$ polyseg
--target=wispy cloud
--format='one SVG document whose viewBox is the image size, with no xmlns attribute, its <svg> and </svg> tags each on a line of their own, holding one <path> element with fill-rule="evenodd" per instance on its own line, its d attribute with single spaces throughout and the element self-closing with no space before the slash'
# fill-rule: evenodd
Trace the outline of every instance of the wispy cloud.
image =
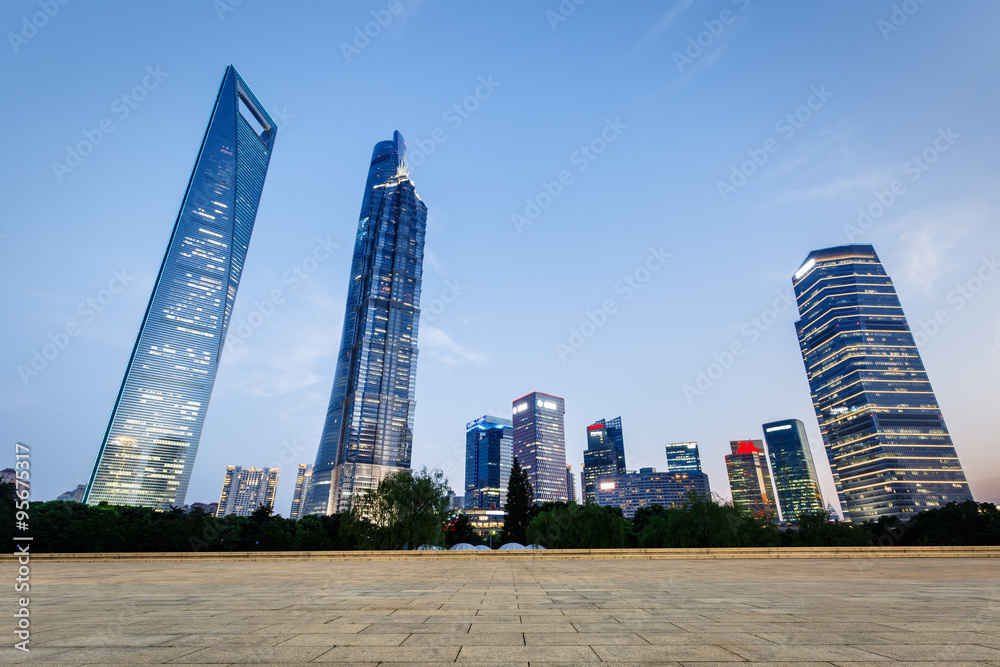
<svg viewBox="0 0 1000 667">
<path fill-rule="evenodd" d="M 911 290 L 927 293 L 934 292 L 937 283 L 949 272 L 958 267 L 959 260 L 951 258 L 949 251 L 956 246 L 977 227 L 988 221 L 988 210 L 983 204 L 962 202 L 947 209 L 940 208 L 915 210 L 901 217 L 893 228 L 902 229 L 899 235 L 899 243 L 903 256 L 903 266 L 893 271 L 898 287 L 902 290 Z"/>
<path fill-rule="evenodd" d="M 657 21 L 643 36 L 632 50 L 630 55 L 634 55 L 645 49 L 671 27 L 679 16 L 693 4 L 694 0 L 681 0 L 662 15 Z"/>
<path fill-rule="evenodd" d="M 487 363 L 488 359 L 485 355 L 468 349 L 457 342 L 446 332 L 439 328 L 422 324 L 419 334 L 419 345 L 421 352 L 429 355 L 432 360 L 449 367 L 469 365 L 481 365 Z"/>
<path fill-rule="evenodd" d="M 726 46 L 723 42 L 713 52 L 699 59 L 698 62 L 679 77 L 670 83 L 666 88 L 668 91 L 678 87 L 683 84 L 698 72 L 707 68 L 715 62 L 725 51 Z"/>
</svg>

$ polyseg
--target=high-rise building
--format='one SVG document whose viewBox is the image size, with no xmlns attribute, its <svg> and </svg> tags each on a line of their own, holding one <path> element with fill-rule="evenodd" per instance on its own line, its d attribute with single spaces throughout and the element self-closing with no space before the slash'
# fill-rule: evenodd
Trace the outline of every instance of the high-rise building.
<svg viewBox="0 0 1000 667">
<path fill-rule="evenodd" d="M 305 514 L 347 512 L 354 496 L 374 487 L 387 475 L 410 467 L 414 417 L 419 305 L 427 211 L 407 173 L 405 139 L 396 131 L 392 140 L 376 143 L 371 160 L 358 224 L 346 302 L 345 316 L 331 397 L 313 471 L 313 477 Z"/>
<path fill-rule="evenodd" d="M 596 479 L 603 477 L 609 477 L 625 474 L 626 468 L 621 416 L 610 420 L 600 420 L 587 427 L 587 448 L 584 452 L 584 458 L 582 474 L 584 503 L 596 502 Z"/>
<path fill-rule="evenodd" d="M 513 425 L 510 419 L 486 415 L 466 424 L 465 509 L 501 509 L 506 503 L 506 497 L 512 462 Z"/>
<path fill-rule="evenodd" d="M 759 440 L 730 441 L 732 453 L 725 458 L 733 502 L 749 510 L 756 516 L 777 516 L 775 500 L 769 468 L 763 449 L 763 442 Z"/>
<path fill-rule="evenodd" d="M 254 511 L 263 506 L 273 507 L 279 470 L 278 468 L 244 468 L 240 466 L 227 466 L 225 477 L 216 514 L 220 518 L 232 514 L 240 516 L 250 516 Z"/>
<path fill-rule="evenodd" d="M 694 492 L 701 496 L 710 497 L 710 489 L 707 475 L 700 471 L 676 472 L 657 472 L 655 468 L 643 468 L 638 472 L 631 472 L 598 479 L 595 495 L 595 501 L 598 505 L 621 508 L 625 517 L 631 519 L 637 509 L 658 504 L 664 507 L 682 507 L 687 503 L 689 494 Z"/>
<path fill-rule="evenodd" d="M 535 503 L 551 501 L 568 501 L 565 473 L 565 433 L 564 422 L 565 406 L 563 398 L 538 392 L 534 392 L 513 401 L 513 453 L 526 474 L 534 492 Z"/>
<path fill-rule="evenodd" d="M 6 468 L 0 471 L 0 483 L 5 484 L 15 484 L 16 482 L 17 471 L 13 468 Z"/>
<path fill-rule="evenodd" d="M 923 510 L 972 499 L 970 489 L 891 279 L 871 245 L 848 245 L 811 252 L 792 279 L 800 316 L 796 329 L 817 418 L 845 518 L 850 521 L 866 521 L 885 516 L 906 517 Z"/>
<path fill-rule="evenodd" d="M 669 443 L 665 445 L 665 449 L 668 471 L 673 472 L 701 472 L 700 456 L 697 442 L 685 442 L 683 443 Z"/>
<path fill-rule="evenodd" d="M 298 464 L 297 474 L 293 498 L 289 516 L 290 519 L 298 519 L 302 518 L 303 504 L 311 484 L 313 464 Z"/>
<path fill-rule="evenodd" d="M 275 123 L 231 64 L 226 71 L 127 367 L 83 502 L 153 507 L 160 509 L 183 505 L 226 335 L 276 134 Z"/>
<path fill-rule="evenodd" d="M 572 470 L 572 465 L 567 463 L 566 470 L 567 498 L 571 502 L 576 502 L 577 500 L 575 482 Z"/>
<path fill-rule="evenodd" d="M 795 419 L 767 423 L 763 425 L 767 451 L 778 501 L 780 516 L 785 522 L 796 522 L 801 515 L 825 511 L 815 467 L 803 423 Z"/>
</svg>

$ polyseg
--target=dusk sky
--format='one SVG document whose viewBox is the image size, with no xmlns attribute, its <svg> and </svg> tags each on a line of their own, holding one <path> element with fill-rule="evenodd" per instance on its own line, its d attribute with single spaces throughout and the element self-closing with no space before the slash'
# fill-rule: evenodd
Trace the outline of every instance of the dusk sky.
<svg viewBox="0 0 1000 667">
<path fill-rule="evenodd" d="M 454 490 L 463 491 L 465 423 L 487 413 L 510 417 L 512 400 L 535 390 L 566 400 L 567 459 L 578 478 L 588 423 L 622 416 L 627 466 L 666 468 L 663 443 L 697 440 L 713 491 L 729 496 L 724 460 L 732 439 L 763 438 L 761 423 L 796 417 L 806 424 L 826 500 L 838 506 L 795 335 L 791 278 L 811 250 L 854 242 L 873 244 L 896 286 L 976 500 L 1000 502 L 1000 459 L 995 416 L 1000 395 L 1000 88 L 1000 4 L 983 0 L 955 3 L 890 0 L 816 3 L 736 1 L 468 3 L 437 0 L 278 4 L 253 1 L 102 3 L 8 0 L 0 13 L 5 139 L 0 247 L 3 314 L 0 428 L 12 466 L 15 440 L 31 446 L 32 498 L 46 500 L 88 481 L 225 68 L 231 62 L 280 126 L 186 503 L 218 501 L 226 465 L 282 467 L 275 511 L 288 516 L 297 463 L 313 463 L 332 386 L 356 226 L 372 147 L 399 130 L 407 140 L 412 180 L 428 208 L 412 466 L 443 469 Z"/>
</svg>

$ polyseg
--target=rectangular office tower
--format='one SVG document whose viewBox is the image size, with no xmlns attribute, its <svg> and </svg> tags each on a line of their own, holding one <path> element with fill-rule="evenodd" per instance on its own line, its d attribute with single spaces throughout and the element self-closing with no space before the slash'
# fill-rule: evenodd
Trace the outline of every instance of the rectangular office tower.
<svg viewBox="0 0 1000 667">
<path fill-rule="evenodd" d="M 597 480 L 602 477 L 610 477 L 624 474 L 626 469 L 621 416 L 610 420 L 601 420 L 587 427 L 587 448 L 584 452 L 584 460 L 582 473 L 583 503 L 596 502 Z"/>
<path fill-rule="evenodd" d="M 376 143 L 370 164 L 358 224 L 346 302 L 345 316 L 332 391 L 315 463 L 306 514 L 329 514 L 349 511 L 353 497 L 377 486 L 384 476 L 410 467 L 415 400 L 419 306 L 427 211 L 407 173 L 405 140 L 397 130 L 392 140 Z"/>
<path fill-rule="evenodd" d="M 804 514 L 825 513 L 824 505 L 815 468 L 804 425 L 800 420 L 790 419 L 763 424 L 767 452 L 770 462 L 773 479 L 776 489 L 780 515 L 785 522 L 797 522 L 799 517 Z"/>
<path fill-rule="evenodd" d="M 535 502 L 568 501 L 568 494 L 565 475 L 565 433 L 564 422 L 565 406 L 562 398 L 538 392 L 533 392 L 514 401 L 512 405 L 513 415 L 513 454 L 525 472 L 532 486 Z"/>
<path fill-rule="evenodd" d="M 665 445 L 666 458 L 668 471 L 673 472 L 701 472 L 700 457 L 699 450 L 697 442 L 687 442 L 683 443 L 669 443 Z"/>
<path fill-rule="evenodd" d="M 468 509 L 502 509 L 505 503 L 512 462 L 513 425 L 511 420 L 487 415 L 467 423 L 466 443 L 465 492 L 464 507 Z"/>
<path fill-rule="evenodd" d="M 764 451 L 763 441 L 758 440 L 730 441 L 732 453 L 725 458 L 733 502 L 747 509 L 756 516 L 777 516 L 775 500 L 770 473 Z"/>
<path fill-rule="evenodd" d="M 226 70 L 127 368 L 92 473 L 84 502 L 142 506 L 160 509 L 183 505 L 227 331 L 276 134 L 276 125 L 231 64 Z"/>
<path fill-rule="evenodd" d="M 887 516 L 905 518 L 913 513 L 973 497 L 892 282 L 871 245 L 848 245 L 811 252 L 792 279 L 800 316 L 796 329 L 814 406 L 845 519 L 860 522 Z"/>
<path fill-rule="evenodd" d="M 244 468 L 240 466 L 227 466 L 216 516 L 220 518 L 232 514 L 240 516 L 249 516 L 261 506 L 267 506 L 273 509 L 279 468 Z"/>
<path fill-rule="evenodd" d="M 300 519 L 303 515 L 303 505 L 306 499 L 307 494 L 311 484 L 313 464 L 299 464 L 297 474 L 293 498 L 289 516 L 290 519 Z"/>
<path fill-rule="evenodd" d="M 566 469 L 566 474 L 567 496 L 569 502 L 577 502 L 575 481 L 574 478 L 571 464 L 567 464 Z"/>
</svg>

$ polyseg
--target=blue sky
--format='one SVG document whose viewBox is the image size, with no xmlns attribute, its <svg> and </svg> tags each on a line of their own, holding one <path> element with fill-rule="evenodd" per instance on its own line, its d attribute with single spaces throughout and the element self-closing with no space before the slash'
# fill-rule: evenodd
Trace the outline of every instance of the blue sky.
<svg viewBox="0 0 1000 667">
<path fill-rule="evenodd" d="M 0 433 L 31 445 L 34 496 L 48 499 L 87 480 L 226 64 L 232 62 L 280 125 L 232 324 L 260 322 L 224 354 L 186 501 L 217 501 L 225 465 L 282 466 L 276 510 L 287 516 L 297 463 L 313 462 L 333 378 L 354 232 L 372 145 L 400 130 L 409 142 L 412 178 L 429 208 L 413 464 L 444 469 L 456 491 L 464 484 L 464 424 L 485 413 L 509 415 L 511 400 L 535 390 L 566 397 L 567 459 L 579 471 L 587 423 L 622 415 L 628 467 L 665 467 L 663 443 L 697 439 L 714 491 L 729 494 L 723 459 L 730 439 L 762 437 L 761 423 L 795 417 L 806 423 L 825 494 L 836 502 L 786 299 L 792 275 L 810 250 L 851 242 L 873 243 L 896 285 L 976 498 L 1000 502 L 995 410 L 1000 393 L 1000 228 L 997 224 L 999 7 L 994 2 L 633 2 L 448 3 L 441 1 L 271 4 L 259 2 L 38 3 L 16 0 L 0 11 L 5 158 L 1 163 L 0 274 L 3 302 Z M 70 324 L 76 332 L 38 374 L 23 379 L 18 368 Z"/>
</svg>

